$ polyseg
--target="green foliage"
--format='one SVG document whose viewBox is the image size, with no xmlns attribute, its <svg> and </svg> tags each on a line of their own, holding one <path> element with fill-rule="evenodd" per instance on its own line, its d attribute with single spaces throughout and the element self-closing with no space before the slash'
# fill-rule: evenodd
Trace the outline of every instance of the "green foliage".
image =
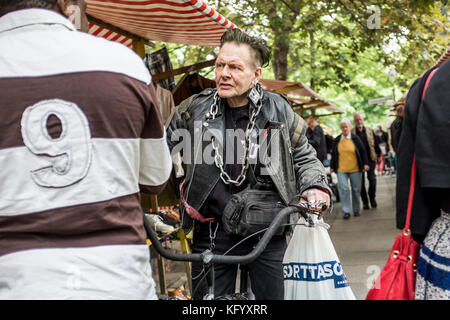
<svg viewBox="0 0 450 320">
<path fill-rule="evenodd" d="M 345 111 L 345 116 L 351 118 L 355 110 L 363 111 L 366 115 L 366 120 L 371 126 L 380 123 L 384 125 L 392 119 L 389 115 L 389 105 L 369 105 L 367 100 L 383 96 L 394 96 L 397 100 L 408 90 L 413 81 L 434 64 L 449 45 L 448 35 L 450 27 L 448 12 L 448 1 L 416 0 L 401 1 L 395 0 L 372 1 L 352 0 L 279 0 L 275 1 L 259 0 L 210 0 L 208 3 L 248 33 L 262 36 L 273 46 L 273 64 L 263 71 L 263 78 L 271 78 L 302 82 L 309 86 L 327 100 Z M 218 52 L 213 48 L 165 44 L 168 48 L 175 68 L 214 58 Z M 340 116 L 319 117 L 326 126 L 334 128 L 337 134 Z M 200 73 L 213 79 L 213 68 L 207 68 Z M 397 76 L 389 78 L 387 74 L 389 69 L 395 70 Z"/>
</svg>

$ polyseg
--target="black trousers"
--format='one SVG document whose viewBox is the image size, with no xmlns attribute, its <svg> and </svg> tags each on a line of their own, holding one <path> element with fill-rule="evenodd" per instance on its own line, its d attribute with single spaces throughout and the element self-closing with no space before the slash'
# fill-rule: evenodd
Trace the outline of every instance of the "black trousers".
<svg viewBox="0 0 450 320">
<path fill-rule="evenodd" d="M 252 290 L 257 300 L 284 300 L 284 282 L 282 264 L 283 257 L 287 247 L 285 236 L 274 236 L 258 259 L 247 265 Z M 235 293 L 236 281 L 238 265 L 214 265 L 215 279 L 215 288 L 214 293 L 216 297 Z M 204 267 L 203 263 L 192 262 L 193 294 L 193 300 L 202 300 L 208 289 Z M 208 249 L 210 245 L 209 230 L 209 223 L 203 223 L 195 229 L 192 250 L 193 253 L 201 253 Z M 214 253 L 219 254 L 223 254 L 243 238 L 226 234 L 219 224 L 216 235 Z M 226 255 L 244 255 L 250 252 L 258 240 L 258 235 L 240 244 Z M 214 232 L 216 223 L 215 222 L 211 225 Z"/>
<path fill-rule="evenodd" d="M 362 173 L 361 192 L 361 198 L 364 206 L 367 206 L 369 203 L 369 199 L 372 204 L 375 200 L 376 196 L 376 183 L 375 166 L 376 166 L 375 162 L 371 162 L 370 165 L 370 170 Z M 365 178 L 366 174 L 369 182 L 369 186 L 368 191 L 367 193 L 365 183 Z"/>
</svg>

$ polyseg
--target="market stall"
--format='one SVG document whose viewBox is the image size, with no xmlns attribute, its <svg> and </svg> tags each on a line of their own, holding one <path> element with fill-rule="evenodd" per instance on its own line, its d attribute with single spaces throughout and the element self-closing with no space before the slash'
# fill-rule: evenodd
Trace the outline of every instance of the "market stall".
<svg viewBox="0 0 450 320">
<path fill-rule="evenodd" d="M 279 80 L 261 79 L 261 83 L 266 90 L 270 90 L 278 93 L 285 94 L 290 102 L 295 112 L 299 113 L 302 117 L 306 117 L 309 115 L 314 115 L 317 117 L 340 114 L 344 114 L 344 111 L 327 101 L 307 86 L 300 82 L 291 82 Z M 326 110 L 328 113 L 316 113 L 318 109 Z"/>
<path fill-rule="evenodd" d="M 449 61 L 450 59 L 450 47 L 449 47 L 446 52 L 444 52 L 437 62 L 436 65 L 441 66 L 445 63 Z"/>
<path fill-rule="evenodd" d="M 132 48 L 145 59 L 145 44 L 152 46 L 154 41 L 177 43 L 189 45 L 207 46 L 214 47 L 219 45 L 222 34 L 228 29 L 235 28 L 234 24 L 202 0 L 150 0 L 146 1 L 126 0 L 86 0 L 89 23 L 89 32 L 94 35 L 118 42 Z M 153 70 L 149 64 L 154 81 L 178 74 L 188 73 L 202 67 L 213 65 L 210 60 L 199 66 L 191 66 L 180 68 L 179 73 L 174 73 L 174 70 Z M 151 207 L 155 210 L 159 209 L 156 198 L 151 197 Z M 173 88 L 165 88 L 171 90 Z"/>
<path fill-rule="evenodd" d="M 90 22 L 90 33 L 132 47 L 134 42 L 144 41 L 155 41 L 214 47 L 219 45 L 221 36 L 226 30 L 236 27 L 233 23 L 209 6 L 202 0 L 151 0 L 147 1 L 119 0 L 102 1 L 86 0 L 88 17 Z"/>
<path fill-rule="evenodd" d="M 147 62 L 148 56 L 146 54 L 145 45 L 155 47 L 152 41 L 166 42 L 193 45 L 215 47 L 219 45 L 222 34 L 228 29 L 235 28 L 235 25 L 202 0 L 150 0 L 146 1 L 126 0 L 86 0 L 89 25 L 89 32 L 96 36 L 120 43 L 131 48 L 144 59 L 153 75 L 153 80 L 164 79 L 174 75 L 174 71 L 169 68 L 153 68 L 155 64 Z M 141 194 L 143 209 L 155 212 L 162 208 L 158 205 L 158 199 L 155 195 L 148 197 Z M 160 288 L 162 294 L 166 293 L 165 261 L 159 256 L 158 265 Z M 178 234 L 183 251 L 188 252 L 187 240 L 181 229 Z M 180 72 L 187 74 L 203 66 L 189 66 Z M 190 281 L 190 268 L 186 262 L 186 273 Z M 189 280 L 190 289 L 192 293 L 192 284 Z M 211 65 L 210 61 L 205 65 Z"/>
</svg>

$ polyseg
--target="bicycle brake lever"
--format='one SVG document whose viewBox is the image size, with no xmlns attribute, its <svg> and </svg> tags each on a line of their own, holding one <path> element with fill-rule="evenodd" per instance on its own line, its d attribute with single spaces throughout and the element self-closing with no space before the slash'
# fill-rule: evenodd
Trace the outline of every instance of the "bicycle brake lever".
<svg viewBox="0 0 450 320">
<path fill-rule="evenodd" d="M 320 212 L 314 209 L 312 209 L 316 206 L 316 202 L 300 202 L 296 203 L 290 203 L 289 206 L 292 206 L 298 208 L 302 213 L 306 212 L 307 213 L 316 215 L 320 218 L 322 214 L 327 208 L 326 204 L 321 202 L 322 208 Z"/>
<path fill-rule="evenodd" d="M 308 204 L 309 203 L 305 203 L 300 202 L 296 203 L 291 203 L 288 205 L 296 208 L 300 210 L 299 211 L 301 215 L 305 220 L 308 224 L 309 227 L 313 227 L 314 225 L 314 223 L 312 219 L 308 214 L 311 210 L 312 211 Z"/>
</svg>

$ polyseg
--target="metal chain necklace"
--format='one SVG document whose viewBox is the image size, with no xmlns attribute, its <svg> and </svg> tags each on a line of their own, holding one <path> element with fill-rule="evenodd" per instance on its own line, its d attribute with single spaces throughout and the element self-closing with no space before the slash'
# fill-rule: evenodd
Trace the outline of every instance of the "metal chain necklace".
<svg viewBox="0 0 450 320">
<path fill-rule="evenodd" d="M 255 123 L 256 118 L 260 112 L 262 105 L 262 91 L 261 84 L 257 83 L 249 95 L 252 101 L 256 102 L 256 108 L 251 108 L 252 112 L 245 132 L 244 155 L 244 162 L 240 174 L 234 181 L 224 169 L 223 157 L 220 155 L 218 145 L 216 144 L 216 140 L 213 135 L 211 139 L 211 144 L 214 151 L 214 158 L 216 166 L 220 169 L 220 177 L 225 184 L 234 184 L 235 186 L 239 186 L 245 181 L 247 172 L 249 167 L 250 142 L 250 138 L 254 129 Z M 214 120 L 218 112 L 218 105 L 219 99 L 217 90 L 214 96 L 214 100 L 209 112 L 209 116 Z M 256 92 L 252 91 L 256 89 Z"/>
</svg>

